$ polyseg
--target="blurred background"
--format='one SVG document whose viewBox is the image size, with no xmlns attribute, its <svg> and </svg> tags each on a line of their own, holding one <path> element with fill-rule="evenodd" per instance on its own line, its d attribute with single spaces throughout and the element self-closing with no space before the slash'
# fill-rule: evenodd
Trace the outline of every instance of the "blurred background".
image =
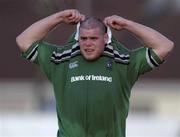
<svg viewBox="0 0 180 137">
<path fill-rule="evenodd" d="M 165 63 L 155 70 L 141 77 L 134 87 L 132 92 L 129 116 L 127 120 L 127 137 L 180 137 L 180 60 L 179 62 L 180 56 L 180 0 L 128 0 L 124 1 L 110 0 L 40 0 L 0 0 L 0 41 L 1 45 L 0 56 L 0 137 L 55 137 L 57 130 L 57 122 L 53 90 L 51 85 L 37 67 L 20 57 L 20 52 L 15 42 L 16 36 L 33 23 L 51 14 L 64 9 L 75 8 L 88 16 L 94 16 L 103 19 L 104 17 L 116 14 L 143 24 L 153 28 L 160 32 L 175 42 L 175 48 L 174 50 Z M 64 43 L 75 29 L 75 26 L 62 25 L 48 35 L 46 39 L 49 42 L 60 45 Z M 125 45 L 131 49 L 139 47 L 141 43 L 126 31 L 117 32 L 113 30 L 113 34 Z"/>
</svg>

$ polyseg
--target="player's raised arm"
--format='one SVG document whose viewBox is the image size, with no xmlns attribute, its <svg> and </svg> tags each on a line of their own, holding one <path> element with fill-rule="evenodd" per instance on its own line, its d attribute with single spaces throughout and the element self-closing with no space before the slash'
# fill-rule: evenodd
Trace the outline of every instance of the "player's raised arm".
<svg viewBox="0 0 180 137">
<path fill-rule="evenodd" d="M 71 9 L 67 10 L 61 11 L 47 17 L 36 22 L 30 26 L 25 30 L 18 36 L 17 35 L 16 41 L 18 46 L 22 52 L 26 51 L 32 44 L 33 43 L 36 41 L 43 39 L 47 34 L 49 32 L 55 27 L 59 24 L 62 23 L 71 24 L 75 24 L 84 19 L 85 17 L 78 11 L 74 9 Z"/>
<path fill-rule="evenodd" d="M 112 15 L 114 16 L 107 17 L 104 19 L 104 23 L 114 29 L 118 30 L 125 29 L 130 32 L 134 34 L 138 37 L 139 37 L 141 41 L 145 44 L 145 46 L 152 48 L 156 53 L 162 60 L 171 52 L 174 46 L 174 43 L 163 35 L 158 32 L 157 31 L 153 29 L 143 25 L 126 19 L 116 15 Z"/>
</svg>

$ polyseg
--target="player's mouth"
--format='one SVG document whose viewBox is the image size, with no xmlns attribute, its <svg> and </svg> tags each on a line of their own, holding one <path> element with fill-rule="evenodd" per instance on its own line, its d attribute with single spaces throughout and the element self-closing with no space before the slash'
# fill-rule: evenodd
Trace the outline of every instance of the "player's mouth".
<svg viewBox="0 0 180 137">
<path fill-rule="evenodd" d="M 84 51 L 89 54 L 93 53 L 95 50 L 93 49 L 85 49 Z"/>
</svg>

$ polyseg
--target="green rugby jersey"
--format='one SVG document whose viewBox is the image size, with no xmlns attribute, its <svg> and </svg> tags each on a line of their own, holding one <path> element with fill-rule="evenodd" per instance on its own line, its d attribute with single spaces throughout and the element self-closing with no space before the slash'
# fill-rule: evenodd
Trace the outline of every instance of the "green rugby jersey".
<svg viewBox="0 0 180 137">
<path fill-rule="evenodd" d="M 130 96 L 132 87 L 140 75 L 151 70 L 155 67 L 162 63 L 158 56 L 154 53 L 152 49 L 143 47 L 132 51 L 128 50 L 115 40 L 113 40 L 110 44 L 106 45 L 103 53 L 100 58 L 94 61 L 86 61 L 80 53 L 80 48 L 77 42 L 73 41 L 64 46 L 57 46 L 41 41 L 35 42 L 23 55 L 23 57 L 37 64 L 49 79 L 53 85 L 55 95 L 59 128 L 58 137 L 125 137 L 126 124 L 126 120 L 128 113 Z"/>
</svg>

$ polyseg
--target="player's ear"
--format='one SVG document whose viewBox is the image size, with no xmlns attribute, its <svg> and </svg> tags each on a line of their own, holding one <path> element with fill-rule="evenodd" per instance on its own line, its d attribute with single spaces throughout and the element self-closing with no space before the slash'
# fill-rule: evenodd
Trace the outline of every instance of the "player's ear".
<svg viewBox="0 0 180 137">
<path fill-rule="evenodd" d="M 107 45 L 109 38 L 107 33 L 106 32 L 104 35 L 104 41 Z"/>
</svg>

